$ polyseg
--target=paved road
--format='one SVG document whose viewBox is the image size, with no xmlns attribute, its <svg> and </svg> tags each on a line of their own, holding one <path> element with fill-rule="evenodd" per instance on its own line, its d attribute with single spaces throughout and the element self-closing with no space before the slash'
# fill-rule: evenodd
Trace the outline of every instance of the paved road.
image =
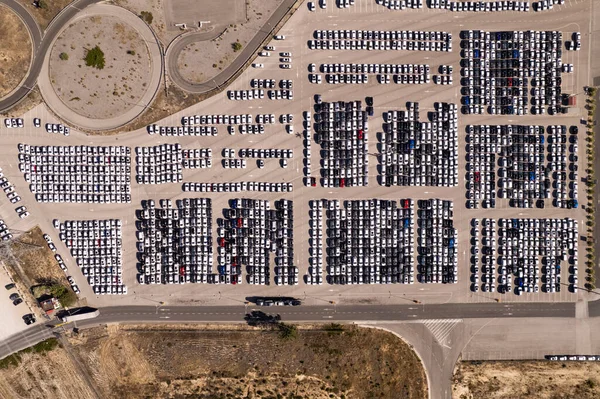
<svg viewBox="0 0 600 399">
<path fill-rule="evenodd" d="M 38 25 L 24 7 L 14 0 L 0 0 L 0 3 L 6 5 L 17 12 L 25 22 L 29 31 L 32 32 L 34 44 L 34 55 L 28 75 L 21 86 L 9 96 L 0 101 L 0 112 L 6 111 L 13 107 L 32 90 L 35 86 L 43 64 L 45 56 L 51 45 L 55 37 L 65 24 L 80 11 L 90 5 L 98 2 L 101 0 L 81 0 L 73 2 L 57 15 L 46 30 L 42 39 Z"/>
<path fill-rule="evenodd" d="M 208 35 L 205 33 L 191 34 L 175 40 L 168 48 L 166 54 L 166 60 L 167 70 L 172 81 L 180 87 L 188 92 L 201 94 L 219 87 L 227 83 L 230 78 L 251 58 L 268 35 L 270 35 L 273 29 L 287 13 L 297 0 L 284 0 L 282 4 L 277 8 L 266 23 L 256 34 L 232 63 L 220 73 L 208 82 L 200 84 L 190 82 L 184 79 L 179 72 L 177 62 L 180 53 L 185 47 L 193 42 L 210 39 L 214 35 Z"/>
<path fill-rule="evenodd" d="M 575 317 L 575 305 L 571 303 L 517 303 L 511 304 L 491 303 L 489 304 L 451 304 L 429 305 L 361 305 L 339 306 L 332 305 L 318 306 L 282 307 L 260 308 L 249 305 L 229 306 L 124 306 L 101 308 L 99 317 L 74 323 L 73 326 L 88 327 L 100 324 L 117 323 L 142 323 L 165 322 L 173 323 L 186 322 L 243 322 L 245 313 L 255 309 L 274 314 L 280 314 L 283 321 L 293 322 L 310 321 L 344 321 L 348 322 L 369 321 L 389 321 L 429 319 L 484 318 L 549 317 Z M 51 325 L 57 324 L 57 320 L 46 324 L 40 324 L 7 338 L 0 346 L 0 358 L 52 336 Z"/>
</svg>

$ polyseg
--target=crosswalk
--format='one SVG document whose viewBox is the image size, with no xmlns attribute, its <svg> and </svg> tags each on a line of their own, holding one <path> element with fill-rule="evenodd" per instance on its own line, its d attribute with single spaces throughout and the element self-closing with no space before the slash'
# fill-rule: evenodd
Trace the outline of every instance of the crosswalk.
<svg viewBox="0 0 600 399">
<path fill-rule="evenodd" d="M 447 340 L 449 336 L 452 331 L 458 324 L 464 321 L 461 319 L 426 319 L 424 320 L 420 320 L 419 322 L 425 325 L 432 334 L 439 344 L 446 347 L 450 347 L 447 344 Z"/>
</svg>

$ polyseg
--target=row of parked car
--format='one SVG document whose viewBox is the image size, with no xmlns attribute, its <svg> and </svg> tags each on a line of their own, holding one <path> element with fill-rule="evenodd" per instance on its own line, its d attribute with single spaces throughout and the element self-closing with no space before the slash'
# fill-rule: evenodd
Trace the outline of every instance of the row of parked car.
<svg viewBox="0 0 600 399">
<path fill-rule="evenodd" d="M 212 148 L 197 148 L 195 149 L 182 149 L 182 164 L 183 168 L 189 169 L 204 168 L 208 168 L 212 167 Z"/>
<path fill-rule="evenodd" d="M 386 186 L 438 186 L 449 187 L 458 185 L 458 152 L 457 105 L 449 103 L 434 103 L 435 111 L 428 113 L 428 121 L 421 121 L 418 102 L 407 102 L 405 111 L 390 110 L 384 114 L 383 132 L 379 134 L 380 152 L 378 157 L 380 165 L 380 184 Z"/>
<path fill-rule="evenodd" d="M 138 184 L 160 184 L 178 182 L 183 181 L 183 154 L 181 146 L 179 143 L 172 144 L 167 143 L 156 146 L 148 147 L 136 147 L 136 180 Z"/>
<path fill-rule="evenodd" d="M 274 281 L 276 285 L 298 285 L 298 268 L 294 265 L 293 250 L 293 202 L 285 199 L 275 201 L 275 209 L 271 209 L 269 201 L 243 198 L 237 198 L 230 201 L 230 208 L 224 211 L 224 218 L 217 219 L 218 229 L 218 249 L 219 275 L 224 275 L 226 281 L 230 280 L 233 284 L 241 282 L 242 268 L 246 268 L 247 280 L 249 284 L 266 285 L 270 284 L 271 268 L 271 260 L 270 253 L 274 251 Z"/>
<path fill-rule="evenodd" d="M 577 179 L 578 174 L 577 135 L 577 126 L 551 125 L 546 127 L 539 125 L 468 125 L 466 129 L 467 153 L 467 207 L 476 209 L 481 203 L 486 209 L 495 207 L 497 197 L 509 200 L 509 206 L 520 208 L 545 207 L 545 200 L 552 197 L 554 206 L 565 208 L 578 208 Z"/>
<path fill-rule="evenodd" d="M 328 273 L 327 280 L 329 284 L 393 284 L 398 283 L 411 284 L 415 282 L 415 273 L 413 252 L 414 244 L 414 203 L 411 199 L 391 200 L 370 199 L 345 201 L 331 200 L 322 200 L 322 206 L 317 203 L 321 200 L 311 201 L 311 215 L 313 235 L 311 246 L 312 254 L 307 281 L 315 281 L 315 273 L 318 279 L 325 255 Z M 327 249 L 323 253 L 321 235 L 314 232 L 325 228 L 327 237 Z M 322 224 L 324 212 L 327 218 L 325 225 Z"/>
<path fill-rule="evenodd" d="M 423 9 L 424 0 L 376 0 L 376 3 L 385 7 L 391 10 L 403 10 L 408 8 L 411 9 Z"/>
<path fill-rule="evenodd" d="M 122 256 L 122 222 L 118 219 L 110 219 L 108 220 L 69 220 L 62 223 L 55 221 L 55 228 L 58 224 L 60 238 L 70 251 L 82 273 L 86 277 L 95 294 L 104 295 L 127 295 L 127 286 L 123 283 Z M 69 281 L 74 291 L 80 293 L 72 278 Z M 65 263 L 57 253 L 57 261 Z M 50 245 L 49 238 L 45 239 Z M 66 265 L 63 270 L 66 270 Z"/>
<path fill-rule="evenodd" d="M 309 49 L 318 50 L 398 50 L 421 51 L 433 51 L 448 52 L 452 51 L 452 34 L 448 32 L 432 31 L 397 31 L 361 30 L 315 30 L 313 35 L 315 39 L 309 40 L 308 45 Z"/>
<path fill-rule="evenodd" d="M 577 221 L 569 218 L 559 219 L 546 218 L 542 219 L 515 219 L 499 219 L 497 233 L 495 219 L 482 219 L 483 244 L 481 257 L 484 270 L 482 276 L 483 284 L 482 289 L 493 293 L 495 288 L 500 293 L 513 293 L 517 295 L 524 293 L 551 293 L 560 292 L 562 285 L 568 285 L 570 292 L 577 292 L 578 276 Z M 479 280 L 477 276 L 478 268 L 479 242 L 474 233 L 472 248 L 473 290 L 477 291 Z M 473 229 L 478 230 L 480 221 L 474 219 L 472 223 Z M 568 275 L 568 282 L 564 283 L 561 278 L 564 274 Z"/>
<path fill-rule="evenodd" d="M 242 182 L 212 183 L 203 183 L 187 182 L 183 183 L 182 188 L 183 192 L 243 192 L 247 191 L 268 192 L 293 192 L 293 183 L 277 182 L 278 183 L 270 182 L 240 181 Z"/>
<path fill-rule="evenodd" d="M 315 132 L 315 142 L 321 146 L 321 173 L 325 187 L 339 187 L 364 186 L 368 185 L 368 132 L 369 128 L 367 111 L 362 109 L 362 100 L 350 101 L 324 102 L 315 104 L 314 124 Z M 305 168 L 311 168 L 310 150 L 307 150 L 307 155 L 305 159 Z"/>
<path fill-rule="evenodd" d="M 482 222 L 481 231 L 481 257 L 478 250 L 472 250 L 471 257 L 471 291 L 478 292 L 480 288 L 480 282 L 482 291 L 492 293 L 496 292 L 496 260 L 497 250 L 496 245 L 497 241 L 496 226 L 496 219 L 483 218 Z M 477 248 L 480 243 L 479 219 L 473 219 L 471 222 L 471 242 L 472 248 Z M 481 261 L 481 270 L 480 267 L 480 259 Z"/>
<path fill-rule="evenodd" d="M 431 0 L 429 7 L 435 9 L 444 9 L 459 12 L 485 12 L 508 11 L 530 12 L 530 5 L 528 1 L 503 0 L 501 1 L 482 1 L 474 0 L 466 1 L 444 0 Z"/>
<path fill-rule="evenodd" d="M 19 170 L 23 172 L 25 180 L 30 183 L 30 189 L 38 202 L 79 202 L 102 203 L 125 203 L 131 201 L 131 187 L 130 182 L 131 164 L 131 151 L 129 147 L 117 146 L 31 146 L 24 144 L 19 144 Z"/>
<path fill-rule="evenodd" d="M 13 235 L 10 229 L 7 225 L 3 219 L 0 219 L 0 237 L 3 241 L 7 241 L 13 238 Z"/>
<path fill-rule="evenodd" d="M 185 198 L 180 200 L 161 199 L 157 208 L 154 200 L 147 200 L 142 202 L 142 209 L 138 215 L 140 222 L 137 226 L 138 251 L 141 261 L 138 271 L 138 280 L 140 284 L 174 284 L 197 283 L 219 283 L 220 279 L 213 272 L 212 208 L 211 198 Z"/>
<path fill-rule="evenodd" d="M 218 128 L 215 126 L 162 126 L 154 124 L 147 126 L 147 131 L 150 135 L 157 134 L 164 136 L 217 136 L 218 132 Z"/>
<path fill-rule="evenodd" d="M 16 191 L 12 184 L 4 174 L 0 166 L 0 188 L 2 188 L 11 204 L 15 204 L 21 200 L 21 198 Z"/>
<path fill-rule="evenodd" d="M 562 33 L 558 31 L 511 31 L 489 32 L 478 30 L 461 31 L 461 61 L 462 107 L 463 113 L 472 114 L 488 113 L 507 115 L 543 114 L 547 113 L 552 115 L 564 112 L 561 88 L 562 80 Z"/>
<path fill-rule="evenodd" d="M 434 199 L 418 200 L 418 223 L 418 278 L 421 283 L 458 283 L 458 262 L 457 255 L 458 233 L 453 223 L 453 202 L 448 200 Z"/>
</svg>

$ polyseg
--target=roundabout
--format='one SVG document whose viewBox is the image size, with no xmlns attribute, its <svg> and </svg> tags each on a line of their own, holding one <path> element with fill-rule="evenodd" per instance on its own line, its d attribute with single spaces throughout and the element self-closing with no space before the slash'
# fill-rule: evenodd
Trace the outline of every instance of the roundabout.
<svg viewBox="0 0 600 399">
<path fill-rule="evenodd" d="M 158 90 L 163 73 L 162 51 L 154 34 L 143 21 L 133 14 L 119 7 L 102 4 L 97 4 L 88 7 L 74 18 L 57 34 L 45 56 L 38 82 L 41 93 L 46 103 L 53 112 L 70 124 L 85 130 L 111 130 L 126 124 L 141 114 L 152 101 Z M 85 59 L 88 51 L 97 47 L 101 51 L 103 65 L 89 66 Z"/>
<path fill-rule="evenodd" d="M 147 46 L 138 32 L 121 19 L 113 16 L 91 16 L 80 20 L 70 25 L 55 42 L 50 55 L 49 72 L 52 88 L 63 104 L 77 114 L 93 119 L 108 119 L 117 117 L 135 107 L 148 91 L 148 81 L 153 67 Z M 93 48 L 99 49 L 104 65 L 98 67 L 86 65 L 86 53 Z"/>
</svg>

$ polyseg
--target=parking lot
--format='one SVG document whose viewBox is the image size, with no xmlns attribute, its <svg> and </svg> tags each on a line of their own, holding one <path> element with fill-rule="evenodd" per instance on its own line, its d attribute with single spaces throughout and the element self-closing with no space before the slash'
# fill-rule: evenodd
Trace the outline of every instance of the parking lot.
<svg viewBox="0 0 600 399">
<path fill-rule="evenodd" d="M 379 138 L 390 111 L 407 111 L 407 102 L 419 103 L 420 121 L 437 111 L 435 103 L 461 104 L 459 37 L 462 30 L 484 29 L 489 32 L 524 29 L 562 30 L 566 36 L 580 30 L 583 36 L 581 51 L 564 51 L 563 63 L 573 64 L 575 72 L 564 77 L 561 91 L 577 94 L 588 80 L 588 45 L 586 5 L 573 3 L 541 13 L 505 12 L 468 14 L 429 9 L 393 11 L 372 2 L 357 0 L 356 4 L 348 9 L 329 8 L 312 13 L 302 7 L 281 31 L 286 40 L 273 40 L 274 52 L 289 52 L 293 62 L 290 70 L 280 68 L 279 57 L 260 57 L 265 68 L 249 68 L 227 90 L 249 90 L 253 79 L 293 80 L 293 100 L 272 100 L 267 97 L 250 101 L 229 100 L 226 92 L 156 123 L 161 126 L 181 126 L 181 135 L 148 134 L 145 129 L 112 137 L 87 137 L 72 128 L 69 138 L 32 127 L 31 118 L 40 117 L 43 123 L 55 123 L 52 117 L 38 107 L 24 116 L 26 126 L 21 129 L 0 128 L 0 132 L 7 144 L 0 149 L 4 158 L 3 169 L 15 186 L 34 219 L 60 243 L 58 236 L 49 225 L 52 220 L 120 219 L 122 223 L 123 280 L 129 295 L 117 297 L 120 303 L 148 304 L 162 300 L 172 303 L 189 303 L 198 299 L 205 303 L 230 303 L 267 291 L 269 295 L 288 295 L 315 301 L 353 302 L 367 297 L 372 301 L 390 303 L 416 299 L 422 302 L 484 302 L 500 298 L 504 301 L 575 301 L 578 295 L 566 289 L 552 293 L 533 292 L 523 295 L 471 291 L 470 246 L 472 219 L 538 219 L 548 217 L 548 208 L 511 208 L 507 201 L 497 201 L 495 208 L 467 209 L 466 186 L 466 126 L 527 125 L 579 125 L 580 110 L 564 115 L 517 115 L 458 114 L 456 131 L 457 149 L 457 182 L 447 187 L 423 184 L 419 186 L 389 187 L 378 185 L 381 145 Z M 136 214 L 144 200 L 168 199 L 174 202 L 186 198 L 210 198 L 213 212 L 211 231 L 214 247 L 219 236 L 217 220 L 233 198 L 246 198 L 270 201 L 272 208 L 279 199 L 293 200 L 293 258 L 300 280 L 298 285 L 278 286 L 273 280 L 268 288 L 251 284 L 182 284 L 138 284 Z M 419 200 L 439 199 L 453 202 L 453 228 L 457 229 L 456 240 L 457 282 L 449 284 L 422 284 L 418 282 L 418 259 L 414 258 L 415 284 L 338 284 L 327 284 L 327 265 L 323 264 L 323 284 L 305 284 L 302 278 L 310 274 L 310 200 L 398 200 L 404 198 L 414 199 L 416 213 Z M 180 144 L 182 149 L 211 148 L 212 168 L 182 168 L 183 180 L 177 183 L 136 184 L 134 159 L 131 165 L 131 203 L 90 204 L 80 203 L 63 204 L 36 202 L 17 167 L 17 143 L 33 145 L 85 145 L 130 146 L 133 154 L 135 147 Z M 365 175 L 370 185 L 324 186 L 321 181 L 305 186 L 307 159 L 312 167 L 310 177 L 321 178 L 322 145 L 314 140 L 314 134 L 305 134 L 306 110 L 315 115 L 315 97 L 319 93 L 324 103 L 360 101 L 366 111 L 366 97 L 373 97 L 373 116 L 368 116 L 369 134 L 363 159 L 369 159 Z M 351 50 L 310 50 L 306 44 L 318 29 L 351 29 L 372 30 L 375 24 L 382 30 L 394 30 L 401 19 L 411 30 L 449 32 L 453 38 L 453 51 Z M 432 72 L 442 65 L 453 66 L 453 85 L 380 83 L 371 78 L 364 84 L 333 84 L 308 82 L 308 65 L 335 64 L 362 63 L 368 54 L 370 63 L 429 65 Z M 252 125 L 257 115 L 275 115 L 276 123 L 255 122 L 264 127 L 264 134 L 242 134 L 237 123 L 204 123 L 218 128 L 218 135 L 186 135 L 181 124 L 183 115 L 252 115 Z M 276 159 L 265 157 L 263 167 L 246 156 L 246 168 L 223 168 L 224 148 L 233 149 L 237 160 L 241 149 L 267 149 L 294 150 L 284 169 Z M 212 189 L 213 183 L 248 182 L 283 183 L 293 184 L 293 191 L 250 190 L 237 194 Z M 78 286 L 91 303 L 114 304 L 114 297 L 107 295 L 96 296 L 81 274 L 76 274 Z M 583 219 L 583 210 L 552 207 L 548 202 L 552 218 Z M 211 184 L 211 191 L 190 193 L 182 190 L 186 182 Z M 445 166 L 439 157 L 437 166 L 440 176 L 445 168 L 454 179 L 453 166 L 449 163 Z M 279 116 L 293 114 L 293 120 L 282 123 Z M 218 268 L 217 250 L 213 251 L 213 265 Z M 583 158 L 580 148 L 579 171 L 583 170 Z M 418 235 L 415 227 L 414 248 L 416 253 Z M 312 141 L 310 157 L 307 152 L 307 141 Z M 236 126 L 235 135 L 227 130 L 230 125 Z M 427 163 L 427 151 L 418 156 Z M 403 175 L 390 168 L 390 176 Z M 570 278 L 565 270 L 562 281 Z M 583 245 L 579 242 L 579 252 L 583 254 Z M 584 99 L 578 94 L 578 104 Z"/>
</svg>

